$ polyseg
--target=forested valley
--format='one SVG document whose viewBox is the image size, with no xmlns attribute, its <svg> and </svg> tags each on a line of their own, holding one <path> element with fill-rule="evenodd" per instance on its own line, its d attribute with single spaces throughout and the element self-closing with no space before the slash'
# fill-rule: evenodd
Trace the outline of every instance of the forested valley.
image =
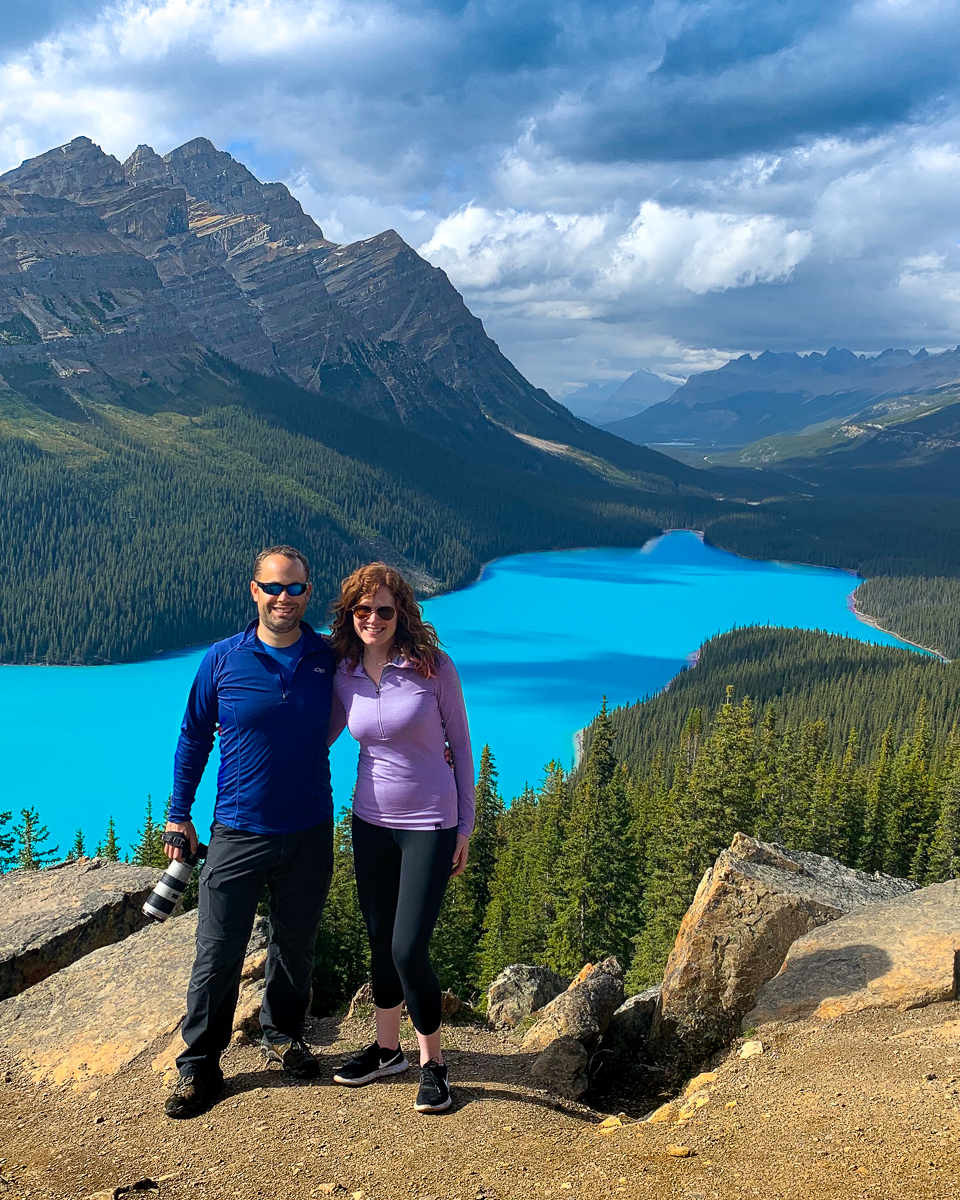
<svg viewBox="0 0 960 1200">
<path fill-rule="evenodd" d="M 499 796 L 494 746 L 483 749 L 469 871 L 450 885 L 432 949 L 443 985 L 474 1002 L 504 966 L 519 961 L 539 963 L 571 976 L 587 961 L 613 954 L 621 960 L 633 990 L 658 981 L 680 922 L 704 871 L 738 831 L 796 849 L 826 854 L 860 870 L 885 872 L 927 883 L 960 876 L 960 664 L 820 633 L 757 628 L 732 631 L 705 644 L 698 665 L 682 673 L 666 691 L 647 701 L 600 714 L 587 732 L 583 759 L 571 774 L 555 762 L 546 764 L 542 780 L 516 797 Z M 314 1001 L 318 1013 L 336 1012 L 368 975 L 366 939 L 353 880 L 349 816 L 337 824 L 334 880 L 317 947 Z M 41 813 L 0 814 L 0 854 L 6 867 L 32 867 L 88 853 L 162 866 L 162 817 L 149 805 L 135 846 L 119 847 L 112 821 L 104 831 L 79 831 L 70 849 L 50 847 Z"/>
<path fill-rule="evenodd" d="M 247 619 L 245 588 L 251 558 L 266 543 L 286 540 L 302 546 L 313 562 L 319 619 L 340 578 L 361 561 L 386 555 L 410 573 L 423 595 L 457 586 L 476 576 L 483 562 L 505 554 L 588 545 L 639 545 L 663 528 L 698 528 L 719 547 L 752 557 L 846 567 L 880 580 L 860 593 L 860 608 L 900 633 L 950 654 L 956 642 L 960 553 L 960 500 L 952 497 L 842 498 L 777 495 L 782 481 L 770 476 L 768 501 L 715 497 L 710 490 L 740 486 L 736 478 L 683 469 L 681 476 L 646 474 L 573 466 L 558 478 L 465 458 L 413 432 L 281 382 L 250 374 L 212 357 L 207 370 L 188 372 L 175 394 L 161 387 L 124 390 L 124 404 L 70 399 L 44 362 L 6 370 L 9 389 L 0 393 L 0 489 L 14 500 L 0 510 L 0 560 L 8 576 L 30 579 L 30 604 L 8 588 L 0 596 L 0 663 L 91 663 L 127 661 L 225 636 Z M 743 472 L 742 492 L 756 494 L 764 472 Z M 702 492 L 688 484 L 689 476 L 702 476 Z"/>
</svg>

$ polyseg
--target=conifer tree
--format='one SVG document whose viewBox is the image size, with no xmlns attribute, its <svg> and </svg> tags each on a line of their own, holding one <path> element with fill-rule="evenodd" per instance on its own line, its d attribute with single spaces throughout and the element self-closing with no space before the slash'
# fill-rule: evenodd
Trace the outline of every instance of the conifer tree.
<svg viewBox="0 0 960 1200">
<path fill-rule="evenodd" d="M 20 810 L 21 822 L 13 827 L 13 834 L 16 840 L 16 853 L 12 860 L 16 869 L 36 870 L 55 860 L 60 848 L 56 846 L 47 849 L 44 844 L 49 838 L 48 826 L 41 824 L 37 810 L 32 807 L 26 807 Z"/>
<path fill-rule="evenodd" d="M 891 874 L 907 878 L 914 869 L 922 876 L 926 837 L 930 835 L 936 817 L 932 809 L 929 767 L 930 738 L 925 703 L 921 700 L 910 736 L 905 739 L 894 760 L 892 775 L 893 802 L 887 819 L 887 851 L 884 869 Z"/>
<path fill-rule="evenodd" d="M 467 870 L 449 882 L 431 948 L 432 959 L 442 984 L 458 994 L 473 994 L 480 986 L 484 918 L 490 901 L 492 884 L 499 850 L 503 804 L 497 790 L 497 771 L 489 744 L 482 749 L 479 773 L 475 791 L 476 805 L 474 830 L 471 837 Z"/>
<path fill-rule="evenodd" d="M 927 866 L 926 882 L 931 883 L 960 878 L 960 738 L 954 730 L 946 753 L 938 785 L 939 812 L 937 826 L 932 839 Z"/>
<path fill-rule="evenodd" d="M 97 851 L 97 855 L 109 861 L 119 861 L 120 855 L 119 850 L 119 846 L 116 835 L 116 830 L 114 818 L 109 816 L 106 834 L 104 841 L 98 845 Z"/>
<path fill-rule="evenodd" d="M 632 927 L 636 911 L 637 865 L 631 853 L 632 814 L 626 769 L 618 767 L 612 749 L 612 731 L 605 703 L 592 728 L 592 739 L 575 785 L 573 800 L 557 871 L 556 917 L 548 936 L 546 964 L 558 971 L 574 975 L 585 963 L 613 954 L 626 961 L 630 951 Z"/>
<path fill-rule="evenodd" d="M 74 861 L 86 857 L 86 849 L 84 835 L 82 829 L 78 828 L 75 833 L 73 842 L 67 857 L 68 861 Z"/>
<path fill-rule="evenodd" d="M 864 829 L 856 865 L 862 870 L 872 872 L 883 870 L 888 860 L 889 819 L 893 804 L 893 784 L 894 734 L 892 726 L 888 725 L 883 733 L 875 760 L 868 772 L 865 801 Z"/>
<path fill-rule="evenodd" d="M 526 871 L 537 819 L 537 798 L 532 789 L 527 788 L 510 806 L 500 819 L 500 849 L 490 886 L 490 899 L 484 917 L 483 931 L 479 949 L 480 985 L 484 989 L 508 965 L 518 962 L 539 962 L 540 950 L 526 925 L 530 906 L 526 890 L 528 878 Z"/>
<path fill-rule="evenodd" d="M 142 866 L 165 868 L 168 860 L 163 847 L 162 837 L 164 826 L 153 819 L 152 798 L 148 794 L 142 829 L 138 833 L 137 842 L 131 846 L 133 862 Z"/>
<path fill-rule="evenodd" d="M 328 1016 L 340 1010 L 369 975 L 369 947 L 366 930 L 357 895 L 353 863 L 351 819 L 348 813 L 336 822 L 334 833 L 334 861 L 330 892 L 324 909 L 316 945 L 313 979 L 313 1012 L 319 1016 Z"/>
<path fill-rule="evenodd" d="M 11 833 L 4 833 L 2 828 L 10 822 L 12 814 L 8 812 L 0 812 L 0 875 L 14 861 L 11 857 L 11 852 L 15 845 L 15 836 Z"/>
</svg>

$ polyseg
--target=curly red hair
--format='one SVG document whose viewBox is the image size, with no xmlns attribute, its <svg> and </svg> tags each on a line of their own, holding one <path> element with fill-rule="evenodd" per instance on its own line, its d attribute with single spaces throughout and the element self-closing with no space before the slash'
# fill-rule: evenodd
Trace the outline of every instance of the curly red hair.
<svg viewBox="0 0 960 1200">
<path fill-rule="evenodd" d="M 357 569 L 342 581 L 340 595 L 333 604 L 331 624 L 330 642 L 337 661 L 346 661 L 353 667 L 360 661 L 363 645 L 355 630 L 352 609 L 362 600 L 373 596 L 381 586 L 388 588 L 394 596 L 397 615 L 396 647 L 412 663 L 423 678 L 434 676 L 441 646 L 434 627 L 423 620 L 421 607 L 411 586 L 396 569 L 382 562 L 374 562 Z"/>
</svg>

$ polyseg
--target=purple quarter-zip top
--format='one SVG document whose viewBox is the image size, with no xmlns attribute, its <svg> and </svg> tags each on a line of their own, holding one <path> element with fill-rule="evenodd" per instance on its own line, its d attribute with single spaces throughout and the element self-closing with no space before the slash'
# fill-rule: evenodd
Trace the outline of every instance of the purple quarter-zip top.
<svg viewBox="0 0 960 1200">
<path fill-rule="evenodd" d="M 366 822 L 386 827 L 424 830 L 455 827 L 468 836 L 474 825 L 474 774 L 467 716 L 458 674 L 448 655 L 439 655 L 436 675 L 424 680 L 411 662 L 399 656 L 384 667 L 378 687 L 359 665 L 340 664 L 335 677 L 329 734 L 330 743 L 347 727 L 360 746 L 354 813 Z M 453 771 L 444 759 L 445 744 L 449 744 L 454 760 Z"/>
</svg>

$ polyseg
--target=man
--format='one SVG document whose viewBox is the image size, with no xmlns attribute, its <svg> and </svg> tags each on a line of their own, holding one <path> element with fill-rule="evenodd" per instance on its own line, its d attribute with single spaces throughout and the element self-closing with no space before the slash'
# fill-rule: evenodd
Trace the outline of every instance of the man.
<svg viewBox="0 0 960 1200">
<path fill-rule="evenodd" d="M 199 841 L 189 811 L 219 728 L 221 757 L 212 836 L 200 880 L 197 950 L 181 1033 L 186 1047 L 177 1060 L 179 1079 L 164 1108 L 170 1117 L 190 1117 L 208 1107 L 224 1087 L 219 1058 L 230 1040 L 243 959 L 263 887 L 269 885 L 270 938 L 260 1019 L 265 1057 L 299 1079 L 318 1074 L 319 1062 L 301 1039 L 311 982 L 316 936 L 332 873 L 333 827 L 329 764 L 326 741 L 335 662 L 326 641 L 302 620 L 312 590 L 307 559 L 291 546 L 277 544 L 257 555 L 250 588 L 259 616 L 243 632 L 214 644 L 204 657 L 190 694 L 175 758 L 174 781 L 167 831 L 183 833 L 194 851 Z M 179 860 L 184 852 L 168 845 L 167 856 Z"/>
</svg>

